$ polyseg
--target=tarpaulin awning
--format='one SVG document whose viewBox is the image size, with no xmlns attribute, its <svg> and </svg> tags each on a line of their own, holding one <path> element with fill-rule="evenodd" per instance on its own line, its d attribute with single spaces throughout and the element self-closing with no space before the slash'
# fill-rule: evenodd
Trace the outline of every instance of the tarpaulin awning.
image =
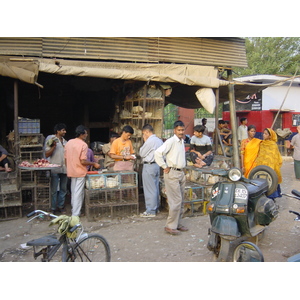
<svg viewBox="0 0 300 300">
<path fill-rule="evenodd" d="M 0 56 L 0 75 L 9 77 L 21 80 L 22 81 L 32 84 L 36 83 L 39 70 L 39 65 L 37 61 L 38 60 L 23 58 L 15 58 L 3 56 Z"/>
<path fill-rule="evenodd" d="M 138 63 L 95 62 L 60 60 L 40 59 L 39 64 L 39 70 L 43 72 L 62 75 L 84 76 L 126 80 L 145 81 L 152 81 L 168 83 L 178 83 L 182 86 L 192 86 L 204 88 L 218 88 L 227 85 L 228 81 L 218 79 L 218 68 L 211 66 L 207 66 L 180 64 L 160 64 Z M 182 107 L 191 108 L 190 99 L 195 98 L 194 94 L 191 98 L 187 98 L 186 97 L 179 99 L 180 105 Z M 199 107 L 203 106 L 209 111 L 213 112 L 214 107 L 214 103 L 207 108 L 207 104 L 210 100 L 204 101 L 198 100 L 196 106 Z M 176 96 L 176 89 L 174 89 L 174 93 Z"/>
<path fill-rule="evenodd" d="M 37 79 L 39 71 L 51 74 L 102 78 L 126 80 L 166 82 L 173 86 L 173 91 L 168 101 L 179 106 L 187 108 L 198 108 L 203 105 L 194 94 L 201 88 L 220 88 L 220 101 L 228 100 L 228 87 L 229 81 L 218 79 L 218 68 L 214 66 L 209 66 L 182 64 L 176 64 L 134 63 L 129 63 L 69 60 L 61 59 L 50 59 L 27 57 L 28 58 L 16 57 L 0 56 L 0 75 L 15 78 L 28 83 L 37 84 Z M 239 89 L 243 90 L 240 96 L 247 96 L 250 90 L 254 92 L 259 87 L 248 87 L 241 83 L 238 83 L 242 85 L 236 87 L 236 96 L 239 97 Z"/>
<path fill-rule="evenodd" d="M 170 82 L 179 83 L 191 86 L 200 86 L 204 87 L 217 88 L 221 85 L 227 85 L 228 81 L 220 80 L 218 78 L 218 68 L 211 66 L 190 65 L 184 64 L 160 64 L 138 63 L 126 63 L 106 62 L 74 61 L 59 59 L 55 60 L 47 59 L 39 59 L 39 69 L 40 71 L 54 74 L 95 77 L 114 79 L 131 80 L 143 81 Z"/>
</svg>

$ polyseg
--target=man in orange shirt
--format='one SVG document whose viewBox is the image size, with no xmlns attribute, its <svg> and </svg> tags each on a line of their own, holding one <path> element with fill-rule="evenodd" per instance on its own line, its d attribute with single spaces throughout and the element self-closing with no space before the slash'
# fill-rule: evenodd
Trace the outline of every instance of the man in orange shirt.
<svg viewBox="0 0 300 300">
<path fill-rule="evenodd" d="M 135 160 L 135 156 L 131 156 L 135 153 L 130 138 L 134 131 L 132 127 L 128 125 L 127 125 L 122 129 L 122 133 L 120 137 L 113 141 L 109 154 L 111 158 L 112 158 L 116 161 L 128 160 Z"/>
<path fill-rule="evenodd" d="M 80 216 L 81 209 L 84 198 L 84 190 L 85 178 L 87 171 L 86 166 L 92 165 L 95 169 L 99 169 L 100 165 L 95 162 L 91 162 L 87 160 L 87 156 L 88 146 L 85 141 L 87 137 L 87 128 L 80 124 L 75 131 L 75 139 L 69 140 L 65 146 L 65 151 L 64 155 L 66 163 L 67 171 L 67 176 L 71 178 L 71 196 L 72 216 Z"/>
</svg>

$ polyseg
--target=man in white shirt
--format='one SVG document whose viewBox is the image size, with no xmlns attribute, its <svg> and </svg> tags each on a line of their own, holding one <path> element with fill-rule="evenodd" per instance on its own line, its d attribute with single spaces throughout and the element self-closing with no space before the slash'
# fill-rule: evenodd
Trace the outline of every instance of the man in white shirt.
<svg viewBox="0 0 300 300">
<path fill-rule="evenodd" d="M 240 119 L 240 123 L 241 123 L 239 127 L 238 128 L 237 132 L 239 144 L 240 144 L 243 139 L 247 139 L 248 138 L 247 123 L 247 118 L 244 117 Z"/>
<path fill-rule="evenodd" d="M 163 168 L 165 188 L 166 188 L 166 194 L 168 199 L 169 213 L 166 224 L 165 231 L 170 234 L 177 235 L 182 231 L 186 231 L 189 230 L 180 223 L 183 213 L 184 198 L 186 178 L 183 169 L 186 165 L 185 148 L 183 139 L 185 128 L 183 121 L 176 121 L 174 124 L 174 136 L 166 140 L 155 152 L 155 160 L 158 165 Z"/>
</svg>

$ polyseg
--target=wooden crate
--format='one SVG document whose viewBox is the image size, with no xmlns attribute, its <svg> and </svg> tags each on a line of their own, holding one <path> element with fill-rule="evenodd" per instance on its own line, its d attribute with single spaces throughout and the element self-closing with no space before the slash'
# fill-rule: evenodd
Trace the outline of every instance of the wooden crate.
<svg viewBox="0 0 300 300">
<path fill-rule="evenodd" d="M 21 191 L 13 191 L 15 192 L 4 193 L 0 193 L 0 207 L 4 207 L 21 206 L 22 204 L 22 196 Z"/>
<path fill-rule="evenodd" d="M 21 218 L 22 216 L 22 207 L 20 206 L 14 206 L 12 207 L 0 207 L 0 221 L 4 221 L 14 219 Z"/>
<path fill-rule="evenodd" d="M 32 163 L 37 160 L 43 158 L 43 151 L 41 150 L 37 150 L 35 151 L 30 151 L 22 152 L 21 150 L 20 157 L 21 161 L 27 161 L 31 163 Z"/>
<path fill-rule="evenodd" d="M 20 141 L 20 148 L 30 148 L 43 147 L 44 140 L 44 136 L 42 134 L 26 133 L 22 133 L 19 135 Z M 23 151 L 22 149 L 21 151 Z"/>
<path fill-rule="evenodd" d="M 90 206 L 86 205 L 85 207 L 85 211 L 88 221 L 95 221 L 100 219 L 105 220 L 103 219 L 122 218 L 130 216 L 139 214 L 139 211 L 138 203 L 134 204 L 121 205 L 99 206 Z"/>
</svg>

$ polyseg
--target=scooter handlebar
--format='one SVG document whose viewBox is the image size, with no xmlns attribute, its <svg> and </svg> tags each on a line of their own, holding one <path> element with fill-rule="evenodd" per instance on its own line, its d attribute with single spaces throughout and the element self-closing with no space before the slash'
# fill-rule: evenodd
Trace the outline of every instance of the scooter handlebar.
<svg viewBox="0 0 300 300">
<path fill-rule="evenodd" d="M 300 213 L 299 213 L 295 211 L 289 210 L 289 213 L 293 213 L 297 215 L 298 216 L 300 216 Z"/>
<path fill-rule="evenodd" d="M 291 191 L 292 194 L 299 198 L 298 200 L 300 200 L 300 192 L 294 189 Z"/>
</svg>

